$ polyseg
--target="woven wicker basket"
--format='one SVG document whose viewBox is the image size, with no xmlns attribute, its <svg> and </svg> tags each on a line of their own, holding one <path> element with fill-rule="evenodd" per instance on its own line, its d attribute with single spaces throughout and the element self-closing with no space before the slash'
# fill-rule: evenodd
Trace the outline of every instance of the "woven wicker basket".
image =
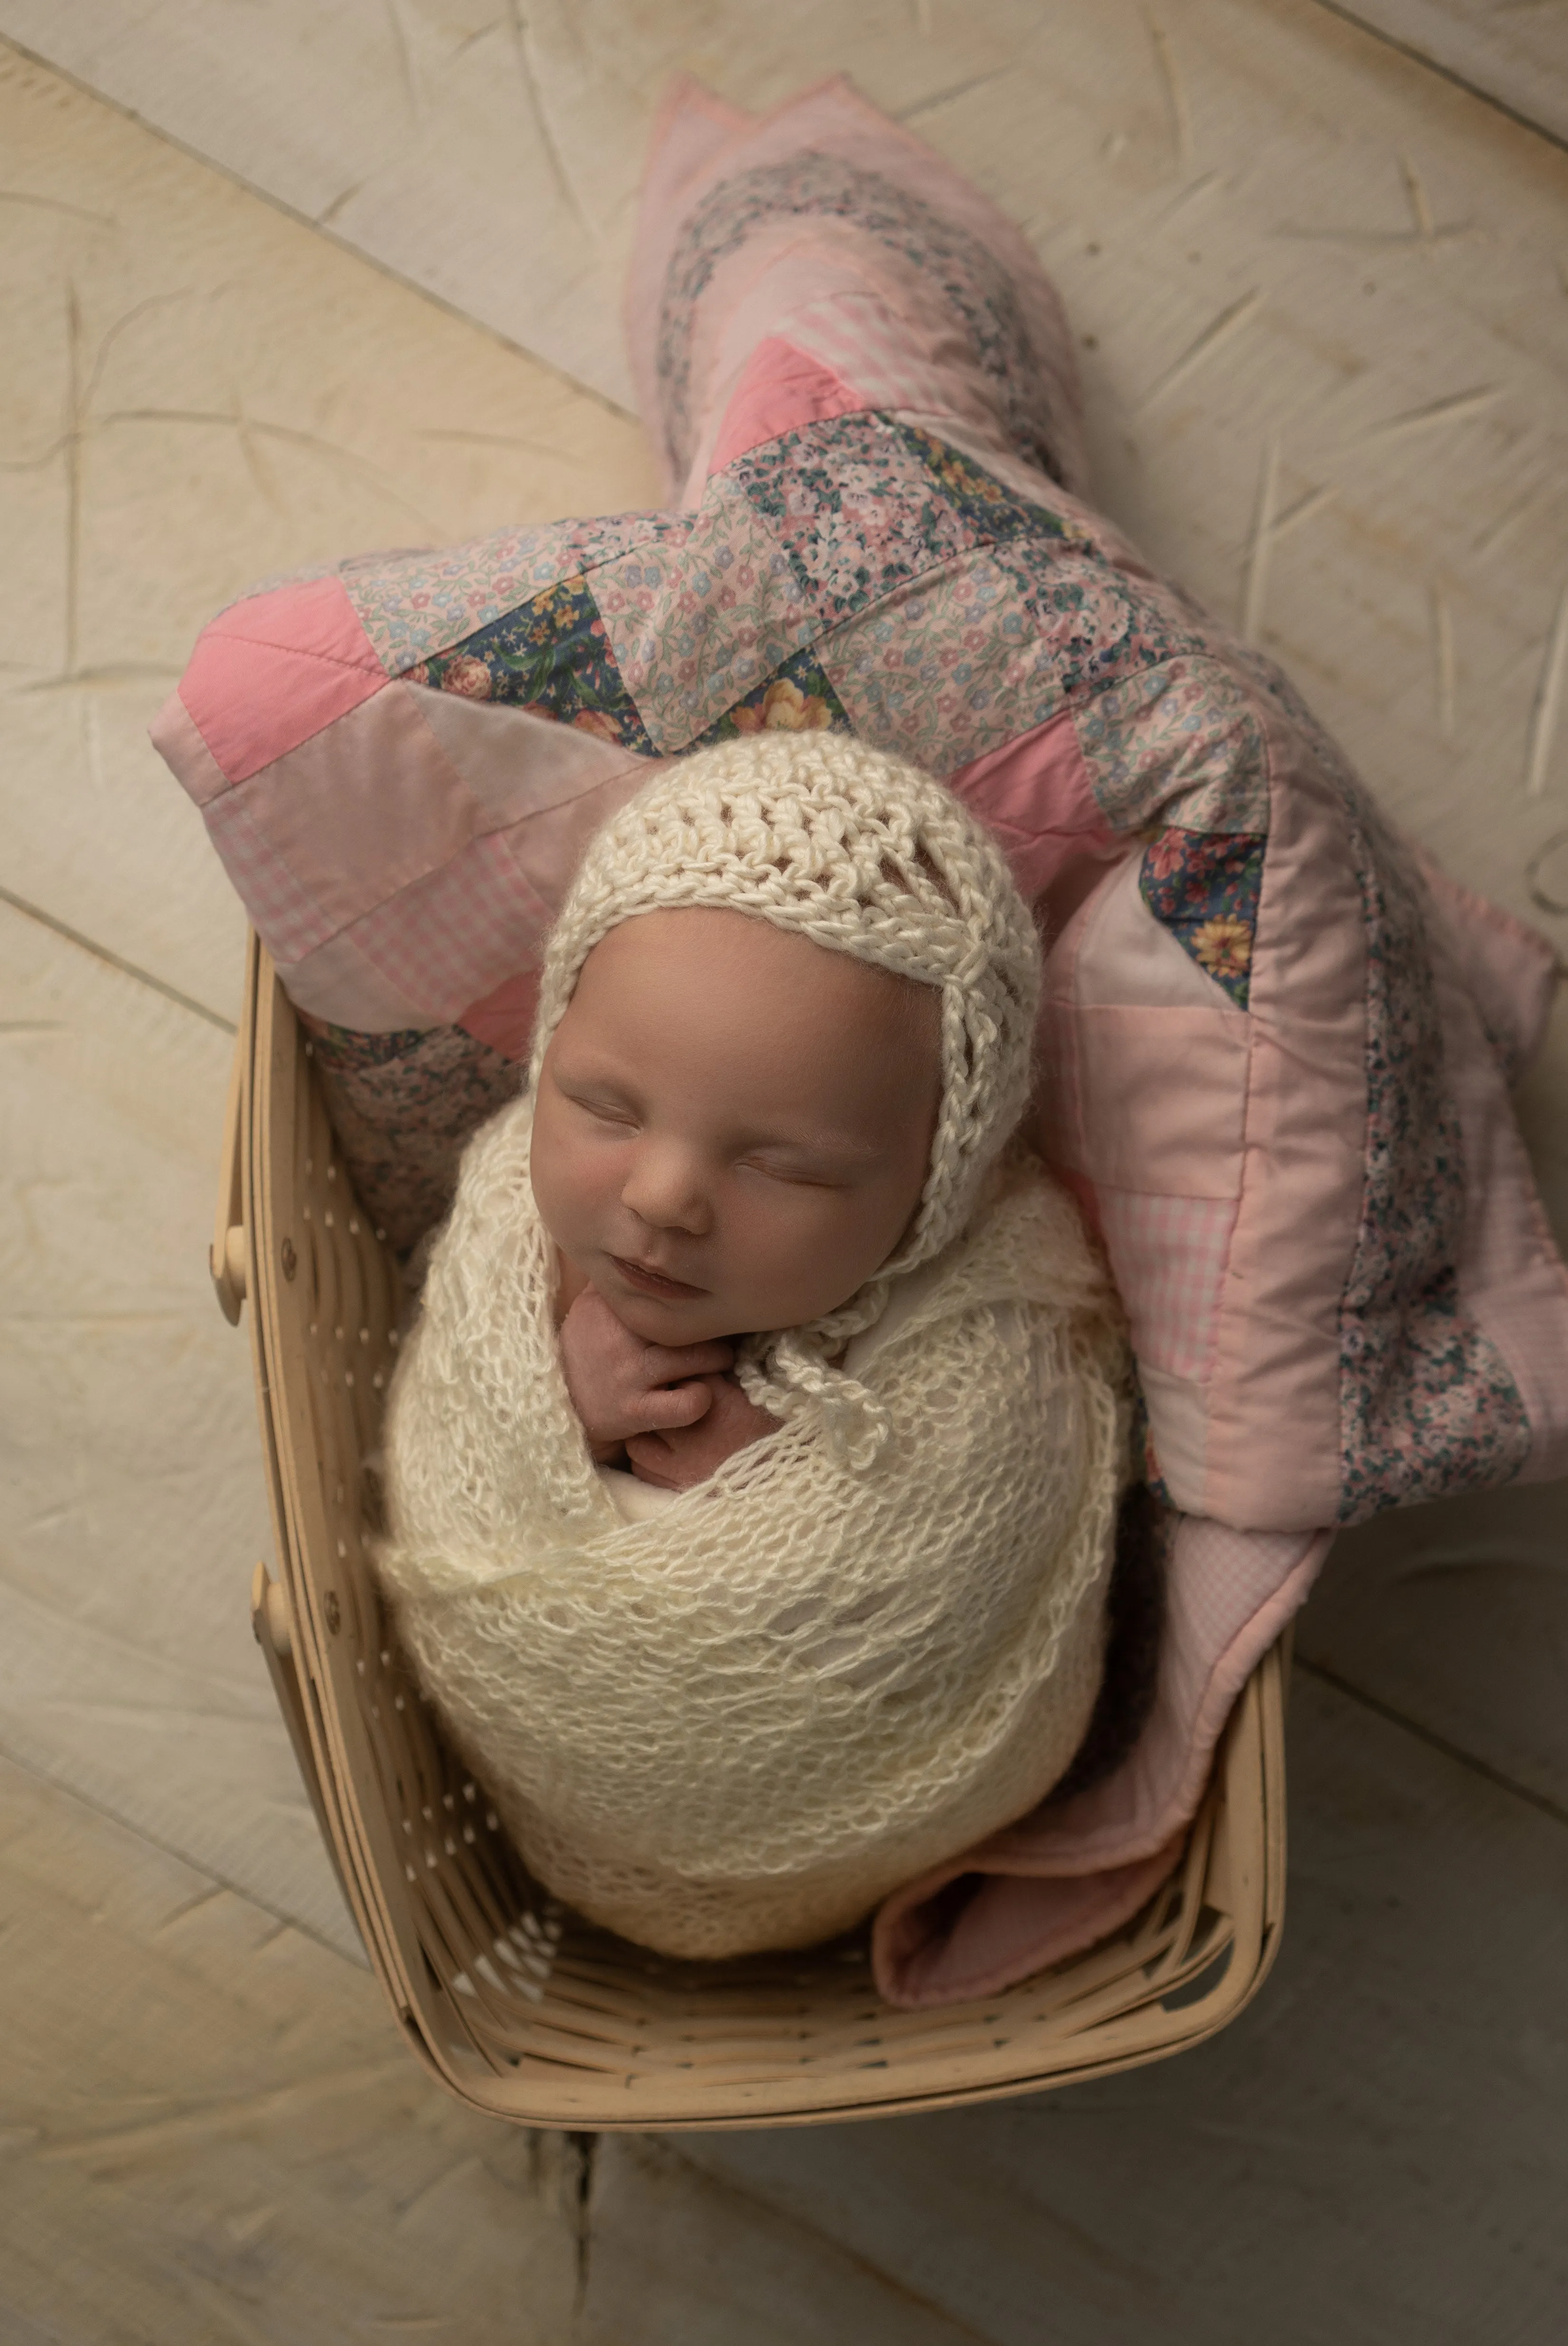
<svg viewBox="0 0 1568 2346">
<path fill-rule="evenodd" d="M 1196 2044 L 1231 2019 L 1260 1984 L 1277 1948 L 1283 1906 L 1283 1656 L 1269 1653 L 1238 1701 L 1180 1865 L 1134 1924 L 1088 1953 L 985 2001 L 923 2014 L 891 2011 L 874 1994 L 863 1945 L 697 1967 L 660 1959 L 580 1923 L 530 1881 L 396 1654 L 367 1560 L 366 1458 L 375 1446 L 403 1296 L 394 1266 L 359 1209 L 341 1166 L 302 1036 L 267 954 L 252 939 L 211 1265 L 229 1320 L 249 1296 L 260 1420 L 281 1577 L 255 1567 L 252 1615 L 317 1815 L 369 1955 L 412 2047 L 446 2087 L 473 2106 L 518 2122 L 577 2129 L 753 2126 L 870 2116 L 1015 2094 L 1133 2066 Z"/>
</svg>

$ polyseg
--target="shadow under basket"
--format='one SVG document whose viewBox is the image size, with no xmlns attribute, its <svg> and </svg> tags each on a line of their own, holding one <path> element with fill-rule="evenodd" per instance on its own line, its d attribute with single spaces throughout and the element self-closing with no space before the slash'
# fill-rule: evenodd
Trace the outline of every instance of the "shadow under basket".
<svg viewBox="0 0 1568 2346">
<path fill-rule="evenodd" d="M 1231 2020 L 1260 1985 L 1277 1950 L 1284 1905 L 1284 1655 L 1275 1647 L 1239 1697 L 1181 1862 L 1144 1911 L 1115 1936 L 1002 1994 L 928 2013 L 889 2009 L 872 1985 L 864 1935 L 816 1951 L 701 1965 L 661 1959 L 582 1922 L 531 1880 L 399 1658 L 368 1557 L 365 1460 L 376 1450 L 404 1295 L 395 1262 L 358 1206 L 339 1157 L 302 1034 L 265 951 L 251 938 L 212 1260 L 220 1302 L 232 1321 L 249 1298 L 260 1425 L 281 1576 L 256 1566 L 252 1615 L 311 1797 L 370 1960 L 412 2050 L 454 2096 L 487 2114 L 530 2125 L 580 2129 L 738 2127 L 851 2119 L 1021 2094 L 1137 2066 L 1196 2044 Z"/>
</svg>

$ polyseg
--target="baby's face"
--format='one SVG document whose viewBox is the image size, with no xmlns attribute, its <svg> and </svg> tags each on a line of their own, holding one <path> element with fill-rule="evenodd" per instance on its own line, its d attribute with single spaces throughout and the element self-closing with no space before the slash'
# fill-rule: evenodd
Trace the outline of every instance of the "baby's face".
<svg viewBox="0 0 1568 2346">
<path fill-rule="evenodd" d="M 915 1212 L 924 1183 L 940 1093 L 938 994 L 729 910 L 680 910 L 643 914 L 621 923 L 590 954 L 545 1060 L 535 1111 L 531 1170 L 540 1216 L 579 1286 L 591 1283 L 631 1331 L 649 1341 L 676 1345 L 802 1324 L 842 1304 L 895 1251 Z"/>
</svg>

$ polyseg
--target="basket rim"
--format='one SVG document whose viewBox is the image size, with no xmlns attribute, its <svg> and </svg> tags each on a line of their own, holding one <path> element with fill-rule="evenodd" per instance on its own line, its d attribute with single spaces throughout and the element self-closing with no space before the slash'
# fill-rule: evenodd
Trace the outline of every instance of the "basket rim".
<svg viewBox="0 0 1568 2346">
<path fill-rule="evenodd" d="M 871 2058 L 797 2066 L 771 2078 L 713 2076 L 695 2055 L 686 2068 L 639 2073 L 632 2054 L 616 2067 L 535 2050 L 508 2072 L 482 2051 L 460 2004 L 419 1944 L 409 1914 L 394 1915 L 377 1856 L 378 1825 L 356 1783 L 333 1620 L 312 1543 L 311 1474 L 321 1465 L 292 1398 L 300 1379 L 284 1319 L 283 1252 L 293 1248 L 291 1200 L 279 1198 L 273 1174 L 280 1131 L 307 1082 L 302 1034 L 266 948 L 251 932 L 230 1096 L 212 1270 L 227 1313 L 220 1267 L 249 1302 L 262 1451 L 280 1568 L 270 1608 L 263 1581 L 257 1629 L 315 1812 L 371 1964 L 410 2048 L 443 2087 L 470 2107 L 510 2122 L 606 2131 L 682 2131 L 849 2121 L 1039 2092 L 1171 2057 L 1227 2026 L 1259 1990 L 1278 1953 L 1284 1910 L 1285 1800 L 1284 1719 L 1288 1635 L 1263 1657 L 1232 1709 L 1197 1823 L 1217 1821 L 1230 1902 L 1228 1933 L 1183 1974 L 1179 1965 L 1067 2038 L 1027 2013 L 1031 1992 L 1086 1964 L 1098 1948 L 995 1996 L 889 2016 L 889 2039 L 875 2037 Z M 969 2030 L 974 2043 L 942 2055 L 933 2040 Z M 1154 1902 L 1165 1898 L 1187 1860 L 1185 1853 Z M 923 2061 L 908 2048 L 924 2038 L 932 2051 Z M 1005 2014 L 1018 2025 L 994 2035 Z"/>
</svg>

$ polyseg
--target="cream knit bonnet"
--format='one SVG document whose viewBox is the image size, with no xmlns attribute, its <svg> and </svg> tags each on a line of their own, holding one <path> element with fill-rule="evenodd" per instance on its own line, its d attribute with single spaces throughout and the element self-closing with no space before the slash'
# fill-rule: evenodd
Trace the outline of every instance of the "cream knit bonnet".
<svg viewBox="0 0 1568 2346">
<path fill-rule="evenodd" d="M 664 767 L 593 839 L 546 945 L 529 1083 L 535 1090 L 545 1055 L 589 953 L 615 926 L 637 914 L 682 907 L 738 910 L 941 992 L 941 1099 L 925 1186 L 906 1240 L 873 1279 L 829 1316 L 799 1328 L 757 1336 L 743 1350 L 738 1373 L 751 1400 L 784 1418 L 809 1397 L 822 1408 L 835 1443 L 853 1464 L 870 1464 L 886 1437 L 885 1417 L 862 1387 L 827 1364 L 881 1316 L 894 1280 L 938 1255 L 969 1221 L 985 1178 L 1018 1124 L 1031 1087 L 1033 1036 L 1041 984 L 1040 941 L 998 846 L 948 789 L 921 771 L 846 734 L 817 730 L 741 736 Z"/>
</svg>

